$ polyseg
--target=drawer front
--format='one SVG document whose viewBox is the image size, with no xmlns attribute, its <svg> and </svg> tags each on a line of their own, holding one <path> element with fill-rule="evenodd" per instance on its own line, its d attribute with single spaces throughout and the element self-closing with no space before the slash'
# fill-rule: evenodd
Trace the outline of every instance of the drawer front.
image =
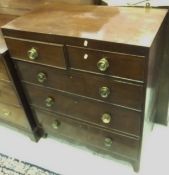
<svg viewBox="0 0 169 175">
<path fill-rule="evenodd" d="M 109 154 L 113 153 L 132 158 L 137 159 L 139 145 L 139 141 L 128 138 L 114 133 L 110 133 L 84 124 L 68 118 L 66 118 L 62 116 L 56 115 L 46 112 L 38 110 L 36 110 L 37 116 L 40 122 L 47 133 L 57 137 L 62 136 L 66 136 L 67 138 L 71 138 L 76 141 L 74 142 L 81 143 L 84 145 L 91 145 L 98 148 L 102 150 L 105 150 L 109 152 Z"/>
<path fill-rule="evenodd" d="M 51 87 L 60 90 L 88 97 L 123 106 L 140 110 L 142 110 L 143 103 L 144 99 L 144 90 L 142 85 L 138 85 L 136 84 L 117 81 L 110 77 L 104 78 L 105 77 L 80 72 L 72 71 L 65 71 L 56 69 L 52 69 L 47 67 L 33 64 L 24 63 L 20 61 L 16 62 L 17 69 L 19 72 L 20 78 L 24 81 L 42 85 L 47 87 Z M 41 73 L 44 77 L 45 80 L 39 81 L 39 76 Z"/>
<path fill-rule="evenodd" d="M 30 130 L 29 124 L 28 124 L 26 116 L 22 108 L 21 107 L 11 106 L 13 105 L 8 105 L 1 103 L 0 104 L 0 120 L 4 121 L 4 122 L 14 126 L 19 127 L 26 129 L 29 129 Z"/>
<path fill-rule="evenodd" d="M 5 103 L 6 103 L 14 105 L 20 105 L 20 103 L 17 96 L 15 92 L 15 90 L 12 85 L 12 83 L 8 82 L 6 82 L 0 81 L 0 102 Z"/>
<path fill-rule="evenodd" d="M 9 81 L 9 76 L 5 67 L 5 65 L 3 61 L 3 59 L 4 58 L 0 57 L 0 80 L 5 80 Z"/>
<path fill-rule="evenodd" d="M 78 119 L 82 121 L 84 121 L 112 130 L 117 130 L 121 132 L 133 135 L 139 136 L 140 134 L 141 113 L 123 108 L 119 107 L 114 107 L 111 105 L 99 102 L 96 102 L 92 100 L 88 100 L 84 98 L 82 98 L 59 92 L 52 90 L 47 89 L 40 87 L 30 85 L 26 84 L 28 85 L 24 85 L 28 99 L 31 105 L 39 107 L 49 111 L 66 115 L 66 116 Z"/>
<path fill-rule="evenodd" d="M 145 60 L 145 58 L 143 57 L 136 56 L 124 54 L 107 52 L 96 50 L 87 49 L 70 46 L 67 47 L 69 56 L 70 68 L 75 69 L 94 72 L 101 73 L 109 75 L 116 77 L 120 77 L 130 79 L 142 81 L 144 81 Z"/>
<path fill-rule="evenodd" d="M 10 53 L 13 58 L 18 59 L 22 59 L 28 61 L 34 62 L 61 68 L 65 69 L 66 67 L 64 53 L 63 49 L 63 45 L 59 45 L 47 43 L 37 42 L 31 41 L 27 41 L 14 39 L 6 38 L 6 42 Z"/>
</svg>

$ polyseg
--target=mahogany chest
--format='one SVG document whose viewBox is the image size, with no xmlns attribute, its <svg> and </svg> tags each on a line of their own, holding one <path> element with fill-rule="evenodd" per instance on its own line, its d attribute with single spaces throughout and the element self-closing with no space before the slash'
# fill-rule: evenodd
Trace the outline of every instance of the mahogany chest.
<svg viewBox="0 0 169 175">
<path fill-rule="evenodd" d="M 92 6 L 67 5 L 53 6 L 47 5 L 34 11 L 7 24 L 2 29 L 9 52 L 11 57 L 8 61 L 13 63 L 16 71 L 22 83 L 23 89 L 29 104 L 35 116 L 41 124 L 47 134 L 51 135 L 57 138 L 80 144 L 100 153 L 126 160 L 132 163 L 135 171 L 138 171 L 139 167 L 142 144 L 144 139 L 146 130 L 150 130 L 153 125 L 156 112 L 157 99 L 159 88 L 159 73 L 160 65 L 162 61 L 159 57 L 163 50 L 164 37 L 164 23 L 166 19 L 167 10 L 154 9 L 114 7 Z"/>
</svg>

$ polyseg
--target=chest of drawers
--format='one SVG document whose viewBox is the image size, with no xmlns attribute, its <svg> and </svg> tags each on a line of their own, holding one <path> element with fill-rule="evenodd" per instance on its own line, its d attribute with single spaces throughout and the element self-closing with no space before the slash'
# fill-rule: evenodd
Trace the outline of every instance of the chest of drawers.
<svg viewBox="0 0 169 175">
<path fill-rule="evenodd" d="M 11 57 L 8 61 L 13 63 L 21 81 L 24 92 L 33 112 L 38 119 L 47 134 L 75 143 L 80 144 L 100 153 L 110 155 L 131 162 L 135 170 L 138 171 L 140 159 L 142 143 L 144 139 L 146 130 L 152 128 L 156 111 L 157 97 L 159 89 L 159 71 L 162 60 L 158 58 L 162 51 L 165 31 L 163 27 L 166 18 L 167 10 L 128 8 L 119 8 L 109 7 L 68 5 L 52 6 L 48 5 L 13 21 L 4 26 L 2 29 L 9 51 Z"/>
</svg>

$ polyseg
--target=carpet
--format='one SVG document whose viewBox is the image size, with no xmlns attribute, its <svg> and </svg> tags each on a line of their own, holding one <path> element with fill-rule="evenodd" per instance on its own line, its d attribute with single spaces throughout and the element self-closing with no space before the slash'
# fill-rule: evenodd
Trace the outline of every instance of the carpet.
<svg viewBox="0 0 169 175">
<path fill-rule="evenodd" d="M 21 161 L 17 159 L 9 157 L 0 153 L 0 175 L 60 175 L 55 173 L 40 167 L 23 161 Z"/>
</svg>

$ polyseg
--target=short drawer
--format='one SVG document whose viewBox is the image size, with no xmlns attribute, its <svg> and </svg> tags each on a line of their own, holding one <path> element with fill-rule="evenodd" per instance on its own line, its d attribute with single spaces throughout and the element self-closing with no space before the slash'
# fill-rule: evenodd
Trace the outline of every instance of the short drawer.
<svg viewBox="0 0 169 175">
<path fill-rule="evenodd" d="M 80 98 L 80 97 L 55 91 L 56 90 L 51 90 L 36 86 L 23 84 L 28 98 L 29 103 L 33 106 L 39 107 L 40 108 L 57 113 L 66 115 L 68 117 L 73 118 L 90 123 L 112 130 L 117 130 L 124 133 L 131 135 L 139 136 L 140 134 L 141 118 L 141 113 L 139 112 L 119 107 L 115 107 L 101 102 L 96 102 L 92 100 L 88 100 L 84 98 Z"/>
<path fill-rule="evenodd" d="M 4 80 L 9 81 L 9 76 L 5 67 L 5 65 L 3 61 L 3 59 L 0 55 L 0 80 Z"/>
<path fill-rule="evenodd" d="M 6 103 L 14 105 L 20 106 L 20 101 L 19 101 L 14 88 L 11 82 L 8 82 L 0 81 L 0 102 L 5 103 Z"/>
<path fill-rule="evenodd" d="M 68 53 L 70 66 L 72 69 L 76 69 L 80 70 L 93 72 L 105 74 L 115 77 L 119 77 L 129 79 L 144 81 L 145 67 L 145 58 L 140 56 L 130 55 L 119 53 L 108 52 L 83 48 L 70 46 L 67 46 Z"/>
<path fill-rule="evenodd" d="M 144 89 L 142 84 L 129 83 L 124 81 L 118 81 L 110 77 L 99 76 L 97 75 L 80 72 L 69 70 L 71 71 L 57 70 L 59 69 L 49 68 L 45 66 L 38 65 L 26 63 L 20 61 L 16 61 L 16 66 L 20 77 L 23 81 L 38 84 L 47 87 L 55 88 L 55 89 L 68 92 L 79 95 L 100 100 L 110 103 L 119 105 L 135 109 L 142 110 L 144 99 Z"/>
<path fill-rule="evenodd" d="M 10 53 L 13 58 L 18 59 L 22 59 L 26 61 L 36 62 L 37 63 L 48 65 L 65 69 L 66 67 L 64 54 L 63 45 L 58 44 L 44 43 L 36 41 L 28 41 L 16 39 L 7 38 L 5 39 Z"/>
<path fill-rule="evenodd" d="M 125 157 L 129 157 L 133 159 L 137 159 L 138 155 L 139 145 L 139 141 L 134 139 L 129 138 L 124 136 L 113 133 L 108 132 L 91 126 L 86 125 L 80 122 L 58 115 L 57 115 L 39 110 L 36 110 L 36 112 L 37 116 L 45 131 L 50 135 L 57 137 L 63 136 L 65 140 L 65 137 L 70 138 L 76 142 L 77 144 L 80 143 L 87 146 L 87 145 L 91 145 L 100 149 L 101 150 L 105 150 L 109 152 L 109 154 L 113 153 L 121 155 Z"/>
<path fill-rule="evenodd" d="M 15 126 L 20 128 L 20 127 L 25 129 L 29 129 L 30 131 L 30 127 L 27 121 L 26 115 L 25 114 L 22 108 L 21 107 L 17 107 L 12 105 L 8 105 L 1 103 L 0 104 L 0 120 L 10 125 Z"/>
</svg>

